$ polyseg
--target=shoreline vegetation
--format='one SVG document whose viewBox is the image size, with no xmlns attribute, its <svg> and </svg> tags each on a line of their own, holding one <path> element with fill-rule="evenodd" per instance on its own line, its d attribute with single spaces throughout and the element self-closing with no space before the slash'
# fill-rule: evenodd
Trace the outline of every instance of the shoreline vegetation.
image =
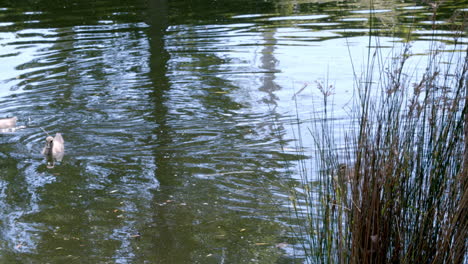
<svg viewBox="0 0 468 264">
<path fill-rule="evenodd" d="M 304 207 L 294 206 L 293 217 L 307 219 L 297 235 L 302 241 L 306 262 L 319 263 L 461 263 L 467 262 L 468 212 L 468 96 L 468 50 L 465 44 L 459 44 L 455 38 L 452 50 L 442 50 L 435 38 L 431 42 L 423 76 L 415 76 L 414 65 L 407 61 L 412 57 L 410 43 L 405 43 L 401 52 L 389 60 L 374 41 L 379 41 L 373 36 L 371 27 L 369 34 L 369 57 L 362 76 L 355 79 L 355 94 L 351 109 L 351 126 L 355 130 L 337 131 L 330 106 L 331 86 L 318 84 L 326 111 L 319 118 L 323 121 L 314 123 L 309 131 L 314 139 L 315 145 L 316 172 L 308 173 L 300 163 L 301 191 L 294 190 L 292 196 L 295 201 L 303 201 Z M 337 146 L 336 137 L 339 133 L 344 139 L 344 146 Z M 310 182 L 318 180 L 318 188 L 311 189 Z M 318 175 L 313 180 L 310 175 Z"/>
</svg>

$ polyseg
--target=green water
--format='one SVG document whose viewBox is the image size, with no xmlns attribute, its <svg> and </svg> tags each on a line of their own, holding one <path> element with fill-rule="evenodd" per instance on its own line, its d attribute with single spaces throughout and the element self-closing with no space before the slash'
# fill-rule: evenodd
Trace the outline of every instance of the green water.
<svg viewBox="0 0 468 264">
<path fill-rule="evenodd" d="M 433 9 L 425 3 L 406 1 L 375 1 L 375 10 L 370 12 L 367 1 L 208 1 L 153 0 L 139 1 L 4 1 L 0 2 L 0 117 L 18 116 L 18 124 L 27 127 L 17 132 L 0 134 L 0 263 L 305 263 L 301 240 L 297 232 L 303 222 L 291 215 L 290 191 L 297 179 L 297 161 L 313 158 L 310 148 L 303 154 L 296 151 L 298 127 L 307 126 L 313 113 L 324 111 L 315 81 L 334 84 L 336 122 L 347 122 L 346 105 L 352 96 L 353 80 L 351 57 L 356 66 L 363 65 L 369 44 L 368 29 L 371 24 L 379 33 L 377 45 L 385 50 L 411 40 L 414 50 L 414 66 L 416 72 L 435 36 L 437 43 L 450 50 L 460 19 L 449 20 L 456 13 L 466 13 L 466 5 L 461 1 L 446 1 L 438 10 L 435 25 L 431 23 Z M 40 152 L 47 137 L 42 128 L 52 134 L 61 132 L 65 140 L 66 153 L 63 160 L 50 170 Z M 462 37 L 461 42 L 466 47 L 467 39 Z M 313 144 L 306 139 L 305 148 Z"/>
</svg>

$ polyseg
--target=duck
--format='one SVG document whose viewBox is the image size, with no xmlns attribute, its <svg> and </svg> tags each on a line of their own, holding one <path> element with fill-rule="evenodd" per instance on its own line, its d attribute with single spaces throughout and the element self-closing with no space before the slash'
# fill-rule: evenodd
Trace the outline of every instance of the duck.
<svg viewBox="0 0 468 264">
<path fill-rule="evenodd" d="M 16 117 L 6 118 L 0 119 L 0 129 L 11 129 L 16 127 L 16 125 L 17 117 L 15 116 Z"/>
<path fill-rule="evenodd" d="M 48 161 L 48 167 L 53 168 L 54 164 L 54 160 L 58 161 L 62 161 L 64 154 L 64 140 L 61 134 L 62 133 L 56 133 L 55 137 L 49 136 L 46 137 L 46 143 L 41 153 L 47 157 Z"/>
<path fill-rule="evenodd" d="M 354 168 L 350 167 L 347 165 L 343 163 L 342 163 L 338 165 L 338 173 L 337 171 L 338 177 L 339 179 L 345 182 L 350 182 L 354 181 L 355 177 L 355 173 Z"/>
</svg>

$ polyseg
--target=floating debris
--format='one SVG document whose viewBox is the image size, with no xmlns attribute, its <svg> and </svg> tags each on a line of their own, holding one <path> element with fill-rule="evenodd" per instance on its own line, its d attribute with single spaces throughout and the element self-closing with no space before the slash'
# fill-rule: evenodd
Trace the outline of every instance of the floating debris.
<svg viewBox="0 0 468 264">
<path fill-rule="evenodd" d="M 286 247 L 290 245 L 289 244 L 285 242 L 281 242 L 281 243 L 276 244 L 276 248 L 281 248 L 281 249 Z"/>
<path fill-rule="evenodd" d="M 130 237 L 133 238 L 140 238 L 141 236 L 140 232 L 135 233 L 137 234 L 131 234 Z"/>
</svg>

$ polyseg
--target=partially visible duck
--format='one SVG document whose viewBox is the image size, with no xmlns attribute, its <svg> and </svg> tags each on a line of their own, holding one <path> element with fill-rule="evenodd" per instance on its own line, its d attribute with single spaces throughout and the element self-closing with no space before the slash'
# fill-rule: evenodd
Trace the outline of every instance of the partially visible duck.
<svg viewBox="0 0 468 264">
<path fill-rule="evenodd" d="M 61 134 L 62 133 L 56 133 L 55 137 L 49 136 L 46 139 L 46 143 L 41 153 L 46 156 L 47 156 L 48 162 L 48 167 L 53 169 L 54 165 L 54 160 L 58 161 L 62 161 L 64 154 L 64 140 Z"/>
<path fill-rule="evenodd" d="M 338 178 L 341 180 L 345 182 L 350 182 L 355 180 L 355 175 L 354 168 L 350 167 L 347 165 L 343 163 L 342 163 L 338 165 Z"/>
<path fill-rule="evenodd" d="M 10 118 L 6 118 L 0 119 L 0 129 L 10 129 L 16 127 L 16 125 L 17 117 L 12 117 Z"/>
</svg>

